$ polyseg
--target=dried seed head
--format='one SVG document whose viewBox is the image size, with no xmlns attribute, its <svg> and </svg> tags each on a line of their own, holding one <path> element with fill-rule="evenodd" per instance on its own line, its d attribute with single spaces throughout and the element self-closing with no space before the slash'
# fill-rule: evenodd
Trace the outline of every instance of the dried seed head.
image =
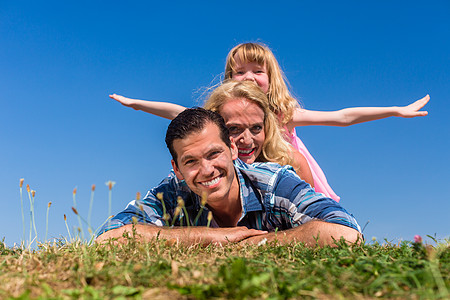
<svg viewBox="0 0 450 300">
<path fill-rule="evenodd" d="M 73 195 L 76 195 L 77 191 L 77 190 L 76 186 L 73 190 Z"/>
<path fill-rule="evenodd" d="M 141 194 L 142 193 L 138 192 L 136 194 L 136 200 L 140 200 L 141 196 Z"/>
<path fill-rule="evenodd" d="M 29 184 L 26 185 L 27 192 L 30 192 L 31 190 Z"/>
<path fill-rule="evenodd" d="M 35 196 L 36 191 L 35 190 L 31 190 L 31 193 L 32 197 L 36 197 Z"/>
<path fill-rule="evenodd" d="M 109 190 L 112 190 L 113 186 L 117 183 L 113 181 L 107 181 L 105 184 L 108 186 Z"/>
<path fill-rule="evenodd" d="M 213 216 L 211 211 L 208 212 L 207 220 L 210 222 L 212 220 Z"/>
<path fill-rule="evenodd" d="M 93 229 L 89 228 L 88 229 L 89 234 L 92 234 L 92 230 Z"/>
<path fill-rule="evenodd" d="M 168 221 L 170 217 L 167 213 L 163 215 L 163 219 L 166 221 Z"/>
<path fill-rule="evenodd" d="M 20 181 L 20 188 L 22 188 L 24 182 L 24 178 L 21 178 Z"/>
<path fill-rule="evenodd" d="M 179 215 L 181 211 L 181 207 L 179 206 L 178 205 L 175 209 L 174 214 L 174 218 L 175 218 Z"/>
<path fill-rule="evenodd" d="M 205 206 L 207 202 L 207 193 L 205 192 L 202 193 L 201 204 L 203 206 Z"/>
<path fill-rule="evenodd" d="M 49 202 L 48 204 L 48 208 L 50 208 L 50 207 L 52 203 L 53 202 Z"/>
<path fill-rule="evenodd" d="M 134 216 L 132 218 L 132 222 L 135 226 L 138 222 L 138 219 Z"/>
<path fill-rule="evenodd" d="M 72 207 L 72 211 L 77 215 L 78 215 L 78 212 L 76 208 Z"/>
<path fill-rule="evenodd" d="M 91 189 L 92 192 L 94 192 L 96 187 L 96 185 L 94 184 L 92 184 Z"/>
<path fill-rule="evenodd" d="M 164 193 L 161 192 L 157 193 L 157 200 L 158 198 L 161 202 L 163 199 L 163 194 Z"/>
<path fill-rule="evenodd" d="M 185 203 L 183 199 L 181 198 L 183 197 L 178 196 L 177 201 L 179 207 L 184 207 L 185 205 Z"/>
<path fill-rule="evenodd" d="M 64 221 L 67 221 L 67 218 L 65 213 L 64 216 Z"/>
<path fill-rule="evenodd" d="M 143 213 L 144 211 L 144 209 L 142 204 L 141 205 L 140 203 L 139 208 Z"/>
</svg>

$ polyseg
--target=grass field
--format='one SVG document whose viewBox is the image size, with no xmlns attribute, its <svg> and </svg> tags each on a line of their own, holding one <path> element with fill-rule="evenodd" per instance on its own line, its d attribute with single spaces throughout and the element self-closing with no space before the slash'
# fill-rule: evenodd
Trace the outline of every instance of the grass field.
<svg viewBox="0 0 450 300">
<path fill-rule="evenodd" d="M 150 243 L 139 243 L 130 236 L 126 245 L 90 245 L 76 241 L 69 242 L 63 239 L 49 243 L 41 244 L 34 250 L 23 247 L 11 248 L 0 242 L 0 298 L 83 299 L 125 298 L 150 299 L 205 299 L 210 298 L 245 299 L 286 299 L 290 298 L 319 299 L 369 299 L 373 298 L 416 299 L 450 299 L 450 241 L 438 242 L 433 246 L 410 242 L 397 244 L 373 242 L 369 244 L 351 246 L 341 243 L 338 247 L 308 248 L 300 244 L 284 245 L 268 244 L 260 246 L 247 246 L 232 244 L 225 246 L 191 247 L 179 245 L 168 245 L 165 241 L 157 240 Z"/>
</svg>

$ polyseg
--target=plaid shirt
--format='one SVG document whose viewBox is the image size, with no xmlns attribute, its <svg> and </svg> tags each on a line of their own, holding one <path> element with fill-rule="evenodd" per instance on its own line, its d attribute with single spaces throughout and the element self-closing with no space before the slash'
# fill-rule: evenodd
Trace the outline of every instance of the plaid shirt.
<svg viewBox="0 0 450 300">
<path fill-rule="evenodd" d="M 273 163 L 262 163 L 246 164 L 238 159 L 234 163 L 240 186 L 240 195 L 242 206 L 242 214 L 237 225 L 255 229 L 271 231 L 289 229 L 313 220 L 319 220 L 344 225 L 361 231 L 356 219 L 335 201 L 315 191 L 309 184 L 300 179 L 290 166 L 283 166 Z M 207 217 L 209 211 L 207 207 L 202 207 L 200 197 L 192 192 L 184 182 L 177 179 L 173 171 L 157 186 L 149 191 L 143 200 L 132 200 L 125 209 L 110 220 L 100 229 L 97 235 L 133 222 L 133 217 L 140 223 L 146 223 L 161 226 L 169 225 L 186 226 L 188 222 L 197 226 L 206 226 L 208 222 Z M 175 216 L 175 210 L 178 204 L 177 200 L 180 196 L 184 200 L 186 210 Z M 219 227 L 212 219 L 210 227 Z M 163 201 L 158 199 L 159 192 L 162 196 Z M 164 217 L 164 210 L 166 214 L 166 221 Z"/>
</svg>

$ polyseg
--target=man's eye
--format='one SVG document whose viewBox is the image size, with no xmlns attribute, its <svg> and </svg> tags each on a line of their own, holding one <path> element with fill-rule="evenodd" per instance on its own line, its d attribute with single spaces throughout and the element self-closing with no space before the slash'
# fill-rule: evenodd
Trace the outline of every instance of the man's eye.
<svg viewBox="0 0 450 300">
<path fill-rule="evenodd" d="M 230 134 L 235 134 L 239 132 L 239 128 L 234 126 L 232 126 L 228 128 Z"/>
<path fill-rule="evenodd" d="M 187 162 L 186 160 L 184 164 L 186 165 L 190 165 L 194 164 L 195 160 L 187 160 Z"/>
<path fill-rule="evenodd" d="M 209 156 L 210 159 L 217 157 L 221 152 L 219 151 L 214 151 L 210 153 Z"/>
</svg>

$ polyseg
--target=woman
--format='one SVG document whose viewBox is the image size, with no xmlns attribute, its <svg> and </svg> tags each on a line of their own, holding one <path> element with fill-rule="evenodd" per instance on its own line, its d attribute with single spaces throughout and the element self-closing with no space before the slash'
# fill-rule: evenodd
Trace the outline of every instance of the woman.
<svg viewBox="0 0 450 300">
<path fill-rule="evenodd" d="M 228 81 L 219 86 L 213 91 L 204 105 L 205 108 L 219 113 L 223 117 L 228 128 L 231 136 L 237 146 L 239 158 L 245 163 L 262 162 L 273 162 L 283 165 L 292 165 L 299 176 L 313 187 L 313 179 L 307 162 L 303 155 L 293 148 L 283 137 L 281 132 L 275 114 L 269 109 L 267 96 L 257 85 L 252 82 L 246 81 Z"/>
</svg>

